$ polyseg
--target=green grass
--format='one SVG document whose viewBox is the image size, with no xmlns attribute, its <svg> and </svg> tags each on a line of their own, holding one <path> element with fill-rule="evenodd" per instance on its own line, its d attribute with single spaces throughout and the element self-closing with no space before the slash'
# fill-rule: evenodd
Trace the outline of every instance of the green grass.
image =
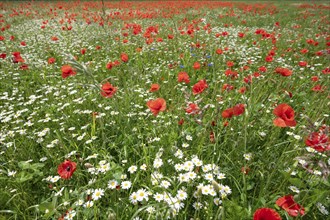
<svg viewBox="0 0 330 220">
<path fill-rule="evenodd" d="M 0 7 L 1 28 L 10 23 L 10 28 L 1 32 L 0 52 L 7 56 L 0 61 L 0 219 L 59 219 L 65 216 L 70 220 L 68 212 L 75 213 L 74 219 L 221 219 L 253 219 L 255 210 L 265 207 L 275 209 L 283 219 L 324 219 L 328 218 L 320 204 L 329 210 L 329 88 L 329 50 L 328 9 L 314 8 L 299 8 L 287 2 L 270 4 L 243 4 L 223 5 L 215 2 L 201 7 L 202 3 L 110 3 L 102 3 L 45 2 L 15 3 L 4 2 Z M 293 127 L 278 127 L 273 124 L 275 107 L 284 102 L 293 108 L 297 125 Z M 294 218 L 276 204 L 277 199 L 290 194 L 305 210 L 305 215 Z M 326 149 L 322 153 L 308 148 L 305 141 L 313 131 L 327 138 L 322 147 Z M 70 179 L 60 179 L 57 169 L 66 159 L 76 163 L 77 168 Z M 162 97 L 166 102 L 166 110 L 153 115 L 147 105 L 147 101 Z M 244 103 L 244 113 L 225 119 L 222 111 Z M 110 99 L 101 96 L 101 88 L 106 81 L 118 89 Z M 193 86 L 204 78 L 208 86 L 201 94 L 193 95 Z M 63 79 L 61 68 L 65 65 L 71 65 L 78 74 Z M 154 42 L 148 45 L 144 36 L 150 26 L 156 27 L 157 32 L 151 33 Z M 277 67 L 292 69 L 292 76 L 285 77 L 275 72 Z M 226 76 L 227 61 L 235 62 L 230 70 L 237 71 L 237 77 Z M 178 72 L 187 72 L 191 83 L 178 82 Z M 195 115 L 185 112 L 190 102 L 197 104 L 199 109 Z M 14 63 L 12 54 L 15 50 L 21 53 L 24 63 Z M 129 25 L 141 25 L 141 32 L 135 36 Z M 137 200 L 131 199 L 137 191 L 149 195 Z M 266 62 L 265 58 L 272 50 L 275 54 L 273 62 Z M 157 92 L 149 92 L 150 86 L 155 83 L 161 86 Z M 107 63 L 117 61 L 121 64 L 110 69 L 106 68 Z M 129 62 L 121 62 L 121 53 L 127 53 Z M 196 71 L 193 67 L 194 62 L 199 62 L 202 67 Z M 117 188 L 107 186 L 110 181 L 117 181 Z M 55 64 L 46 63 L 51 56 L 56 59 Z M 307 61 L 307 67 L 299 67 L 299 61 Z M 308 44 L 307 39 L 318 41 L 317 45 Z M 192 27 L 195 31 L 190 37 L 186 32 Z M 265 31 L 264 37 L 256 32 L 259 28 Z M 130 182 L 132 187 L 125 189 L 124 181 Z M 22 64 L 28 64 L 28 70 L 20 70 Z M 321 85 L 321 91 L 313 91 L 316 85 Z M 98 190 L 102 192 L 99 199 L 94 193 Z M 220 48 L 225 52 L 220 55 L 215 52 Z M 224 89 L 225 84 L 231 85 L 233 89 Z M 245 34 L 243 38 L 238 37 L 239 31 Z M 260 71 L 261 66 L 268 68 L 265 72 Z M 167 197 L 161 201 L 155 195 Z M 128 12 L 139 13 L 129 17 Z M 82 48 L 86 48 L 86 54 L 81 54 Z M 59 41 L 50 40 L 55 35 Z M 104 27 L 98 24 L 104 19 Z M 310 80 L 317 75 L 318 81 Z M 19 45 L 23 40 L 27 46 Z M 252 82 L 246 83 L 250 75 Z M 174 39 L 167 39 L 170 33 Z M 239 92 L 244 86 L 246 92 Z M 70 26 L 73 30 L 64 30 Z M 323 55 L 316 55 L 321 50 Z"/>
</svg>

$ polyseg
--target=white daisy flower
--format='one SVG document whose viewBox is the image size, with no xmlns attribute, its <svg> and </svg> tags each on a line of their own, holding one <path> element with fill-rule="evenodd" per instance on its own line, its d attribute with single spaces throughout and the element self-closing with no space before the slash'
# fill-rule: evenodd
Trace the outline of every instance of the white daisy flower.
<svg viewBox="0 0 330 220">
<path fill-rule="evenodd" d="M 178 190 L 178 192 L 176 196 L 176 198 L 181 201 L 188 199 L 187 198 L 187 193 L 183 190 Z"/>
<path fill-rule="evenodd" d="M 170 185 L 171 187 L 171 183 L 170 182 L 166 180 L 162 180 L 160 185 L 164 188 L 167 189 Z"/>
<path fill-rule="evenodd" d="M 214 198 L 214 200 L 213 200 L 215 205 L 219 206 L 223 203 L 222 202 L 220 198 Z"/>
<path fill-rule="evenodd" d="M 132 183 L 129 181 L 123 181 L 121 184 L 121 188 L 123 189 L 127 189 L 131 188 Z"/>
<path fill-rule="evenodd" d="M 156 193 L 153 197 L 157 202 L 159 202 L 163 201 L 164 197 L 163 194 Z"/>
<path fill-rule="evenodd" d="M 110 180 L 108 183 L 108 188 L 110 189 L 114 189 L 118 186 L 118 182 L 115 180 Z"/>
<path fill-rule="evenodd" d="M 244 160 L 250 161 L 252 157 L 252 153 L 247 153 L 242 156 L 246 159 Z"/>
<path fill-rule="evenodd" d="M 94 204 L 92 200 L 91 201 L 87 201 L 83 206 L 86 208 L 89 208 L 93 207 Z"/>
<path fill-rule="evenodd" d="M 289 186 L 289 189 L 294 192 L 297 193 L 301 192 L 300 191 L 296 186 Z"/>
<path fill-rule="evenodd" d="M 104 190 L 100 188 L 99 189 L 95 189 L 92 195 L 92 198 L 94 201 L 100 199 L 104 194 Z"/>
<path fill-rule="evenodd" d="M 225 175 L 226 174 L 220 173 L 217 175 L 217 179 L 221 179 L 219 180 L 224 179 L 226 178 Z"/>
<path fill-rule="evenodd" d="M 147 167 L 147 165 L 146 164 L 142 164 L 140 167 L 141 170 L 146 171 Z"/>
<path fill-rule="evenodd" d="M 156 158 L 153 163 L 153 167 L 157 169 L 158 168 L 160 168 L 163 164 L 163 163 L 162 159 L 158 158 Z"/>
<path fill-rule="evenodd" d="M 144 200 L 148 201 L 148 194 L 145 189 L 141 189 L 136 192 L 137 194 L 137 201 L 142 201 Z"/>
<path fill-rule="evenodd" d="M 130 172 L 132 174 L 136 172 L 137 170 L 137 166 L 134 165 L 128 168 L 128 172 Z"/>
<path fill-rule="evenodd" d="M 214 178 L 212 173 L 206 173 L 204 176 L 205 179 L 209 181 L 212 181 Z"/>
<path fill-rule="evenodd" d="M 138 194 L 135 192 L 134 192 L 130 195 L 129 199 L 132 204 L 137 204 L 138 200 L 137 201 L 138 197 Z"/>
</svg>

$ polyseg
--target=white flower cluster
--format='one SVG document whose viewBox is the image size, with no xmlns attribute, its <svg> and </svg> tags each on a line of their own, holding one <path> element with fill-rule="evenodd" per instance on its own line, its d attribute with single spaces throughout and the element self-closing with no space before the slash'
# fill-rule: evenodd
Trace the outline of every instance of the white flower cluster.
<svg viewBox="0 0 330 220">
<path fill-rule="evenodd" d="M 178 214 L 180 210 L 186 206 L 185 202 L 189 197 L 186 187 L 191 187 L 192 183 L 197 188 L 190 196 L 192 199 L 197 201 L 192 206 L 196 209 L 202 208 L 203 204 L 199 202 L 203 197 L 208 196 L 214 197 L 213 202 L 218 206 L 222 204 L 222 200 L 232 193 L 231 188 L 218 182 L 226 178 L 224 173 L 220 172 L 220 168 L 215 164 L 205 164 L 196 156 L 192 156 L 191 160 L 187 160 L 182 163 L 172 163 L 172 160 L 167 163 L 172 165 L 174 169 L 174 175 L 165 174 L 161 172 L 161 169 L 164 164 L 159 154 L 153 161 L 153 168 L 157 170 L 151 173 L 150 177 L 151 185 L 154 186 L 147 189 L 143 188 L 138 190 L 130 194 L 129 198 L 130 202 L 134 205 L 140 204 L 145 205 L 150 204 L 155 202 L 165 204 L 171 212 L 172 216 Z M 119 184 L 114 180 L 109 182 L 108 188 L 114 189 Z M 134 165 L 128 168 L 128 172 L 134 173 L 138 167 Z M 177 190 L 173 190 L 179 183 L 182 186 Z M 168 166 L 166 169 L 170 169 Z"/>
</svg>

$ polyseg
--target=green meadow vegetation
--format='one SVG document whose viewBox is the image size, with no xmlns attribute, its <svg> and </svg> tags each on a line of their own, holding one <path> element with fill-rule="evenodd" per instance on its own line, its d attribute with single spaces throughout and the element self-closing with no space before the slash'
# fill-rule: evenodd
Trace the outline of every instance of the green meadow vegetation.
<svg viewBox="0 0 330 220">
<path fill-rule="evenodd" d="M 330 194 L 329 174 L 330 170 L 330 62 L 329 4 L 324 3 L 183 1 L 153 2 L 70 1 L 54 2 L 49 1 L 13 2 L 0 2 L 0 219 L 106 219 L 110 220 L 197 219 L 269 220 L 292 219 L 320 220 L 329 218 Z"/>
</svg>

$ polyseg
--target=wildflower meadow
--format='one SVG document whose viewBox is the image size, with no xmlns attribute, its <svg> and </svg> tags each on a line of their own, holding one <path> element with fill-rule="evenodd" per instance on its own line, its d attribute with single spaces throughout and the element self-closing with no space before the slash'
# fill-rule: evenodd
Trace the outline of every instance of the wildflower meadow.
<svg viewBox="0 0 330 220">
<path fill-rule="evenodd" d="M 330 220 L 330 3 L 325 1 L 302 2 L 292 1 L 227 2 L 216 1 L 1 1 L 0 9 L 0 219 L 55 219 L 160 220 L 165 219 L 200 220 L 286 220 L 294 219 L 317 220 Z"/>
</svg>

